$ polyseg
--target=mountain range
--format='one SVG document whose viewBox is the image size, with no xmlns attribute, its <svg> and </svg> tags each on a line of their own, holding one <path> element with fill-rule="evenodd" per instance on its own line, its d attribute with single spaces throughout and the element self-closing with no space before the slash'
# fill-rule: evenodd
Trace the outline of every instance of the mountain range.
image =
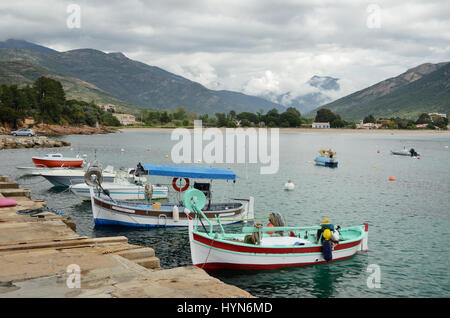
<svg viewBox="0 0 450 318">
<path fill-rule="evenodd" d="M 100 103 L 110 103 L 133 110 L 137 108 L 173 110 L 180 106 L 184 106 L 186 110 L 201 114 L 227 113 L 232 110 L 238 113 L 246 111 L 250 112 L 267 111 L 274 108 L 281 112 L 285 111 L 287 107 L 294 107 L 308 117 L 314 117 L 317 108 L 328 108 L 348 120 L 359 120 L 370 114 L 376 117 L 392 117 L 417 118 L 422 112 L 431 112 L 450 113 L 450 63 L 446 62 L 434 64 L 426 63 L 410 69 L 398 76 L 390 78 L 334 101 L 331 96 L 340 89 L 339 79 L 328 76 L 314 76 L 306 83 L 298 85 L 306 88 L 305 93 L 286 92 L 282 94 L 271 93 L 260 96 L 253 96 L 238 92 L 223 90 L 211 90 L 200 84 L 160 68 L 127 58 L 123 53 L 107 53 L 92 49 L 79 49 L 61 52 L 36 44 L 21 40 L 10 39 L 0 43 L 0 84 L 31 84 L 40 76 L 46 76 L 60 81 L 65 89 L 67 97 Z"/>
<path fill-rule="evenodd" d="M 239 112 L 247 111 L 256 112 L 260 110 L 267 111 L 273 108 L 284 111 L 285 107 L 262 98 L 231 91 L 213 91 L 200 84 L 164 70 L 160 68 L 129 59 L 123 53 L 106 53 L 92 49 L 78 49 L 65 52 L 60 52 L 21 40 L 10 40 L 0 43 L 0 73 L 3 77 L 2 82 L 30 83 L 41 75 L 47 76 L 61 80 L 64 88 L 68 90 L 69 84 L 77 89 L 72 91 L 74 99 L 78 93 L 80 99 L 91 98 L 97 102 L 109 102 L 125 106 L 153 109 L 165 109 L 172 110 L 180 106 L 200 114 L 208 114 L 213 115 L 217 112 L 227 113 L 232 110 Z M 89 91 L 90 95 L 86 97 L 85 93 Z"/>
<path fill-rule="evenodd" d="M 397 117 L 412 119 L 417 119 L 420 114 L 432 112 L 450 114 L 450 62 L 435 63 L 426 63 L 410 69 L 403 73 L 395 77 L 389 78 L 369 87 L 324 105 L 319 108 L 327 108 L 338 114 L 343 118 L 350 120 L 359 120 L 370 114 L 378 118 L 386 118 Z M 314 112 L 308 115 L 313 116 Z"/>
<path fill-rule="evenodd" d="M 294 93 L 289 91 L 282 94 L 278 94 L 268 93 L 260 97 L 264 98 L 287 107 L 296 107 L 302 114 L 306 114 L 320 106 L 332 101 L 333 98 L 328 94 L 331 92 L 339 91 L 340 88 L 339 79 L 328 76 L 319 76 L 315 75 L 308 81 L 302 85 L 303 93 Z"/>
</svg>

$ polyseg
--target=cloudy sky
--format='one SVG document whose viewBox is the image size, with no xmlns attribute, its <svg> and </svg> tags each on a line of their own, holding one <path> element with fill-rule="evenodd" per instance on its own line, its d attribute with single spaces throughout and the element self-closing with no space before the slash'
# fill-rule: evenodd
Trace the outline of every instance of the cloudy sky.
<svg viewBox="0 0 450 318">
<path fill-rule="evenodd" d="M 314 75 L 338 77 L 342 89 L 334 94 L 339 97 L 401 73 L 424 62 L 450 61 L 450 0 L 397 0 L 393 1 L 321 0 L 270 0 L 206 0 L 202 1 L 190 0 L 69 1 L 59 0 L 0 0 L 0 40 L 11 38 L 22 39 L 63 51 L 80 48 L 93 48 L 108 52 L 122 52 L 130 58 L 160 67 L 198 82 L 211 89 L 228 89 L 256 95 L 270 93 L 280 94 L 288 91 L 303 95 L 309 88 L 304 83 Z M 72 9 L 71 4 L 79 5 L 80 20 Z"/>
</svg>

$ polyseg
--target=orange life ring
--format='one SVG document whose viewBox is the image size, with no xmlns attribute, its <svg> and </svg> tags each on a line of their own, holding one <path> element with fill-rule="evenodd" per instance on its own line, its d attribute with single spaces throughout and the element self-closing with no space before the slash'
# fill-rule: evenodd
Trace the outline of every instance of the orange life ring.
<svg viewBox="0 0 450 318">
<path fill-rule="evenodd" d="M 187 190 L 190 184 L 190 182 L 188 178 L 184 178 L 185 182 L 186 182 L 185 186 L 181 188 L 177 186 L 176 181 L 180 178 L 173 178 L 172 183 L 173 188 L 178 192 L 183 192 Z"/>
</svg>

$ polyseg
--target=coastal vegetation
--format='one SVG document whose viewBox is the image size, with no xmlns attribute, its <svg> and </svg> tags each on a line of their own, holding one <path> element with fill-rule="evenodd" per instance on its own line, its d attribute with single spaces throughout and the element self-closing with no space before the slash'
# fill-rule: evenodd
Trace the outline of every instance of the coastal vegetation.
<svg viewBox="0 0 450 318">
<path fill-rule="evenodd" d="M 372 125 L 361 126 L 361 122 L 343 120 L 340 115 L 335 113 L 328 109 L 324 108 L 318 110 L 315 118 L 309 118 L 302 116 L 296 108 L 291 107 L 280 113 L 277 109 L 272 109 L 265 113 L 261 110 L 255 113 L 246 111 L 238 113 L 233 110 L 227 113 L 216 113 L 214 117 L 207 114 L 198 115 L 193 112 L 187 112 L 184 107 L 178 107 L 172 112 L 168 110 L 141 110 L 136 116 L 141 122 L 140 126 L 151 127 L 171 128 L 182 127 L 192 127 L 195 119 L 202 120 L 203 127 L 226 127 L 230 128 L 241 127 L 269 127 L 290 128 L 311 127 L 312 122 L 330 123 L 330 128 L 337 128 L 354 129 L 358 128 L 385 129 L 447 129 L 448 119 L 437 114 L 430 115 L 426 113 L 421 114 L 417 120 L 406 119 L 398 117 L 386 118 L 376 118 L 371 114 L 366 116 L 362 122 L 364 124 L 374 124 Z"/>
<path fill-rule="evenodd" d="M 33 118 L 36 123 L 72 125 L 86 125 L 92 127 L 96 126 L 97 124 L 107 126 L 119 126 L 120 122 L 109 112 L 102 111 L 97 105 L 92 102 L 87 102 L 73 99 L 67 100 L 64 90 L 60 82 L 46 77 L 41 76 L 31 85 L 27 85 L 23 87 L 14 84 L 0 86 L 0 123 L 6 123 L 13 127 L 17 127 L 18 123 L 26 118 Z"/>
</svg>

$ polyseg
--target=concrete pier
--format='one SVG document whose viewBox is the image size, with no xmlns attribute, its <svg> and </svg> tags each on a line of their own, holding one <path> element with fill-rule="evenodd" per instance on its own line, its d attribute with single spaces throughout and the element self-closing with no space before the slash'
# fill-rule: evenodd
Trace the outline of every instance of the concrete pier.
<svg viewBox="0 0 450 318">
<path fill-rule="evenodd" d="M 0 176 L 0 196 L 15 199 L 18 203 L 17 207 L 0 207 L 0 298 L 11 297 L 148 297 L 180 298 L 195 297 L 201 298 L 212 297 L 220 298 L 237 297 L 252 297 L 249 293 L 234 286 L 228 285 L 210 276 L 201 269 L 191 266 L 163 270 L 153 248 L 130 244 L 125 236 L 94 238 L 81 236 L 76 233 L 76 224 L 67 216 L 46 212 L 30 215 L 17 214 L 20 210 L 45 208 L 45 202 L 30 200 L 30 190 L 20 188 L 16 181 L 8 181 L 8 177 Z"/>
</svg>

